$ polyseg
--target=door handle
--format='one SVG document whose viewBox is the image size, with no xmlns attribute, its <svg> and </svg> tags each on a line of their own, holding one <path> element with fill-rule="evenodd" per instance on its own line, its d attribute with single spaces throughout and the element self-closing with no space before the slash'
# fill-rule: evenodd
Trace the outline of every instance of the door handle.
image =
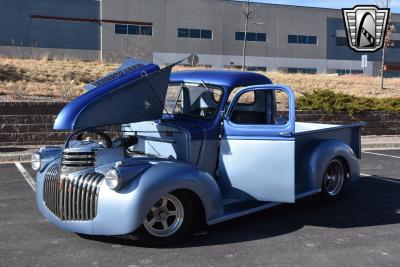
<svg viewBox="0 0 400 267">
<path fill-rule="evenodd" d="M 283 132 L 279 133 L 280 136 L 285 137 L 292 137 L 293 135 L 293 133 L 291 132 Z"/>
</svg>

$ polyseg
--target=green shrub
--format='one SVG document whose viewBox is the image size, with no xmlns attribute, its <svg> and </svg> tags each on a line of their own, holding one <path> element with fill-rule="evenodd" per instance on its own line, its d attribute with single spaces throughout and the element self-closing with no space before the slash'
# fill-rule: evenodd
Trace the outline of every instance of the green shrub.
<svg viewBox="0 0 400 267">
<path fill-rule="evenodd" d="M 365 111 L 393 111 L 397 112 L 400 111 L 400 98 L 379 98 L 361 97 L 340 93 L 336 93 L 331 90 L 316 90 L 309 93 L 305 93 L 296 100 L 296 108 L 299 110 L 320 110 L 328 113 L 343 112 L 347 112 L 350 114 L 359 113 Z"/>
</svg>

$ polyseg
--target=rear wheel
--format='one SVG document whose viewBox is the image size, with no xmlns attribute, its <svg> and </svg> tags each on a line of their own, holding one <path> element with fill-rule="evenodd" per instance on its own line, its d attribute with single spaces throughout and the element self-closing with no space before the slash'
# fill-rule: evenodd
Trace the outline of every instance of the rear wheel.
<svg viewBox="0 0 400 267">
<path fill-rule="evenodd" d="M 148 212 L 141 226 L 138 231 L 138 236 L 140 241 L 147 245 L 168 245 L 179 241 L 187 237 L 191 230 L 193 224 L 194 212 L 194 206 L 192 198 L 187 193 L 180 191 L 175 191 L 164 196 L 159 199 Z"/>
<path fill-rule="evenodd" d="M 325 169 L 321 187 L 321 194 L 324 200 L 334 200 L 338 198 L 342 193 L 347 176 L 347 169 L 345 164 L 338 158 L 334 158 L 336 159 L 331 160 Z"/>
</svg>

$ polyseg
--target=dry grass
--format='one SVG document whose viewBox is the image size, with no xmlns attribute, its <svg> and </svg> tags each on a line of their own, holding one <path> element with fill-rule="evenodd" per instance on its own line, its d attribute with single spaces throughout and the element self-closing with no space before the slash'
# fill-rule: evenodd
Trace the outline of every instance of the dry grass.
<svg viewBox="0 0 400 267">
<path fill-rule="evenodd" d="M 380 77 L 371 77 L 360 75 L 345 75 L 341 76 L 324 74 L 315 75 L 299 74 L 291 74 L 276 72 L 269 72 L 265 74 L 272 79 L 274 83 L 280 83 L 290 85 L 295 91 L 297 93 L 309 92 L 315 90 L 326 89 L 357 96 L 385 98 L 396 97 L 400 97 L 400 78 L 385 78 L 384 83 L 385 89 L 380 89 Z"/>
<path fill-rule="evenodd" d="M 45 58 L 43 60 L 25 59 L 16 59 L 0 58 L 0 95 L 2 95 L 2 99 L 32 99 L 32 97 L 50 97 L 56 100 L 63 100 L 72 98 L 83 93 L 83 85 L 100 77 L 106 73 L 116 68 L 117 64 L 104 63 L 98 62 L 90 62 L 59 60 L 50 61 Z M 319 74 L 321 75 L 291 74 L 276 72 L 261 73 L 266 75 L 272 79 L 275 83 L 280 83 L 289 85 L 294 89 L 296 93 L 308 92 L 313 90 L 330 89 L 336 92 L 341 92 L 353 95 L 361 96 L 384 97 L 400 97 L 400 78 L 385 79 L 385 85 L 386 89 L 380 90 L 380 77 L 367 77 L 360 75 L 348 75 L 340 76 Z M 178 70 L 187 69 L 187 67 L 177 67 L 173 70 Z"/>
<path fill-rule="evenodd" d="M 0 58 L 0 95 L 6 96 L 11 99 L 19 99 L 28 98 L 32 96 L 47 97 L 51 97 L 59 100 L 68 99 L 84 93 L 83 86 L 87 83 L 94 80 L 117 67 L 117 65 L 98 62 L 68 61 L 57 61 L 26 59 L 14 59 Z"/>
</svg>

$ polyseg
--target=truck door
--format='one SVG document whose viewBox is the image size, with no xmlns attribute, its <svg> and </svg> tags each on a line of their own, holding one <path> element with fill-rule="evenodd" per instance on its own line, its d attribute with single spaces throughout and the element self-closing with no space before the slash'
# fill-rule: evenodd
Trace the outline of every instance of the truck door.
<svg viewBox="0 0 400 267">
<path fill-rule="evenodd" d="M 282 85 L 258 85 L 242 88 L 234 97 L 227 110 L 224 120 L 219 159 L 219 166 L 220 178 L 224 188 L 233 192 L 243 193 L 251 199 L 256 199 L 260 201 L 295 202 L 295 142 L 294 138 L 295 124 L 295 101 L 293 92 L 290 88 Z M 286 97 L 287 108 L 283 108 L 283 113 L 277 111 L 276 107 L 280 107 Z"/>
</svg>

